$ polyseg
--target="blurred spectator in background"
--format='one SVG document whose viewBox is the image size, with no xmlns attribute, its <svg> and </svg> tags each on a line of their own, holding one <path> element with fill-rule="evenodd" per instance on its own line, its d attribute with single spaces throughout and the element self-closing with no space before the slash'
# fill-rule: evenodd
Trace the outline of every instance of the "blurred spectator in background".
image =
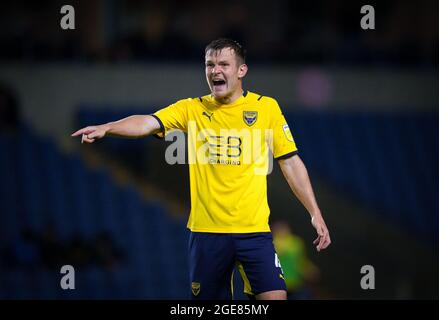
<svg viewBox="0 0 439 320">
<path fill-rule="evenodd" d="M 92 260 L 93 252 L 92 245 L 86 242 L 84 238 L 79 234 L 74 234 L 66 249 L 66 253 L 65 260 L 67 263 L 80 268 L 85 267 L 91 264 Z"/>
<path fill-rule="evenodd" d="M 4 259 L 4 265 L 9 268 L 23 268 L 27 269 L 34 268 L 39 266 L 41 262 L 41 258 L 40 249 L 36 242 L 36 234 L 30 229 L 26 227 L 22 229 L 20 234 L 12 243 L 9 247 L 5 249 L 3 257 Z"/>
<path fill-rule="evenodd" d="M 308 257 L 306 253 L 306 249 L 303 240 L 299 237 L 292 233 L 290 227 L 287 222 L 279 220 L 272 225 L 273 240 L 282 268 L 284 274 L 287 287 L 288 299 L 310 299 L 314 298 L 310 285 L 318 280 L 319 274 L 319 270 Z"/>
<path fill-rule="evenodd" d="M 32 62 L 56 60 L 93 61 L 156 61 L 171 60 L 178 61 L 199 60 L 199 51 L 209 39 L 223 37 L 233 38 L 244 44 L 252 53 L 251 60 L 261 62 L 284 62 L 300 64 L 321 63 L 344 65 L 401 65 L 426 66 L 437 65 L 439 61 L 439 27 L 435 14 L 439 8 L 438 1 L 402 2 L 383 0 L 375 4 L 377 27 L 373 32 L 364 32 L 359 26 L 361 2 L 336 0 L 307 2 L 276 1 L 267 6 L 264 1 L 243 0 L 238 3 L 233 1 L 224 1 L 217 3 L 189 0 L 183 2 L 174 0 L 148 0 L 122 1 L 78 1 L 75 5 L 77 24 L 76 29 L 68 32 L 52 26 L 59 25 L 59 9 L 64 3 L 57 1 L 32 3 L 16 1 L 0 3 L 0 60 L 28 61 Z M 211 14 L 222 11 L 223 15 Z"/>
<path fill-rule="evenodd" d="M 18 101 L 15 94 L 11 88 L 4 84 L 0 83 L 0 133 L 15 133 L 19 126 L 20 122 L 20 117 L 19 110 Z"/>
<path fill-rule="evenodd" d="M 41 251 L 42 259 L 44 266 L 49 269 L 59 269 L 62 264 L 63 257 L 64 247 L 62 243 L 59 238 L 55 228 L 52 224 L 47 224 L 43 230 L 42 234 L 40 236 L 39 234 L 38 243 Z"/>
<path fill-rule="evenodd" d="M 79 267 L 88 267 L 92 265 L 105 268 L 107 270 L 113 270 L 119 266 L 125 259 L 124 252 L 118 247 L 110 233 L 105 231 L 98 232 L 92 240 L 88 240 L 82 235 L 78 234 L 74 234 L 70 240 L 64 241 L 60 238 L 53 224 L 48 223 L 41 232 L 37 232 L 29 228 L 24 228 L 16 239 L 8 245 L 3 248 L 1 256 L 2 265 L 9 269 L 18 268 L 35 268 L 41 267 L 51 270 L 59 270 L 61 266 L 68 264 Z"/>
<path fill-rule="evenodd" d="M 97 236 L 94 242 L 93 251 L 93 259 L 96 264 L 103 267 L 108 270 L 113 270 L 119 266 L 123 259 L 123 254 L 114 241 L 109 232 L 101 231 Z"/>
</svg>

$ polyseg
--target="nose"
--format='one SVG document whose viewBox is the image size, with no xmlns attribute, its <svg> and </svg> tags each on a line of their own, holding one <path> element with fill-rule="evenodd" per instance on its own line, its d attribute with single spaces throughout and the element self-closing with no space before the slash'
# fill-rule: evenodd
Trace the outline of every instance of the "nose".
<svg viewBox="0 0 439 320">
<path fill-rule="evenodd" d="M 211 73 L 214 74 L 220 73 L 219 72 L 219 66 L 215 66 L 213 67 L 212 68 Z"/>
</svg>

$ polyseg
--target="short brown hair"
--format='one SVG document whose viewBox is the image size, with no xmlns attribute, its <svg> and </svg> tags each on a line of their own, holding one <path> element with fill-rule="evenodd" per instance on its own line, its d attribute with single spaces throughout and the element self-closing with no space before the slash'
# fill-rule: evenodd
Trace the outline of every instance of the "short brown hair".
<svg viewBox="0 0 439 320">
<path fill-rule="evenodd" d="M 218 51 L 219 51 L 225 48 L 229 48 L 234 50 L 235 54 L 238 59 L 238 62 L 240 62 L 240 64 L 245 64 L 246 58 L 246 51 L 242 46 L 241 44 L 234 40 L 225 38 L 221 38 L 211 42 L 206 46 L 205 51 L 206 55 L 209 50 Z"/>
</svg>

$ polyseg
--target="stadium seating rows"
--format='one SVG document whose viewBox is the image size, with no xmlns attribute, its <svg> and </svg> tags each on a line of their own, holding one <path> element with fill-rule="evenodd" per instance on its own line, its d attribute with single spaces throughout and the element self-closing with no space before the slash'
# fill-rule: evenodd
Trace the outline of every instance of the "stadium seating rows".
<svg viewBox="0 0 439 320">
<path fill-rule="evenodd" d="M 436 164 L 439 163 L 439 139 L 435 127 L 438 122 L 438 116 L 434 114 L 409 113 L 405 114 L 383 113 L 356 113 L 350 114 L 322 112 L 318 113 L 291 113 L 286 115 L 305 163 L 311 167 L 311 171 L 316 173 L 330 183 L 335 189 L 379 213 L 384 218 L 403 227 L 431 243 L 439 244 L 435 236 L 439 231 L 439 202 L 436 196 L 439 190 L 439 172 Z"/>
<path fill-rule="evenodd" d="M 80 157 L 76 155 L 67 156 L 60 153 L 53 142 L 39 138 L 28 129 L 24 129 L 16 136 L 0 136 L 0 174 L 2 178 L 0 183 L 1 227 L 0 237 L 2 245 L 13 245 L 23 229 L 29 228 L 35 232 L 42 232 L 49 222 L 54 225 L 60 241 L 66 241 L 75 236 L 90 240 L 102 231 L 108 232 L 124 253 L 124 259 L 117 268 L 108 269 L 93 265 L 75 269 L 76 289 L 64 291 L 60 289 L 60 280 L 62 276 L 58 270 L 48 270 L 38 265 L 26 270 L 19 268 L 8 268 L 1 264 L 0 298 L 53 299 L 57 298 L 76 299 L 98 298 L 171 299 L 188 297 L 187 233 L 184 222 L 171 218 L 160 203 L 145 202 L 131 186 L 118 186 L 104 170 L 93 170 L 86 167 Z"/>
</svg>

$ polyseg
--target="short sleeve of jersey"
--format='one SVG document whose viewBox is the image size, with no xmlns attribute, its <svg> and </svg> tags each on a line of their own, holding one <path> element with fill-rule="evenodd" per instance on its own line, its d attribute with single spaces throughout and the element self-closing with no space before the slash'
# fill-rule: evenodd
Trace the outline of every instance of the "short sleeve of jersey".
<svg viewBox="0 0 439 320">
<path fill-rule="evenodd" d="M 275 159 L 282 159 L 287 158 L 297 153 L 297 147 L 288 124 L 285 118 L 282 113 L 280 108 L 278 104 L 275 99 L 270 99 L 271 103 L 270 107 L 272 116 L 271 123 L 271 128 L 273 131 L 272 152 Z"/>
<path fill-rule="evenodd" d="M 178 129 L 187 132 L 188 114 L 188 99 L 184 99 L 177 102 L 154 113 L 153 116 L 158 120 L 161 127 L 161 131 L 166 134 L 167 130 Z"/>
</svg>

